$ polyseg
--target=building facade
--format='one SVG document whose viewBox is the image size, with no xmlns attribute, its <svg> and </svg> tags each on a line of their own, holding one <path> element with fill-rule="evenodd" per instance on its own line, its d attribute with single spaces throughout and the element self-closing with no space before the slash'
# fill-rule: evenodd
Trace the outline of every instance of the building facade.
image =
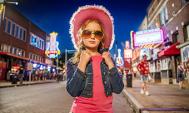
<svg viewBox="0 0 189 113">
<path fill-rule="evenodd" d="M 44 64 L 45 62 L 45 55 L 46 39 L 47 33 L 41 29 L 24 16 L 18 11 L 14 8 L 8 5 L 2 7 L 4 7 L 3 9 L 1 6 L 2 11 L 0 14 L 1 19 L 0 22 L 0 80 L 6 80 L 8 71 L 13 70 L 11 69 L 22 67 L 27 70 L 31 70 L 29 65 L 32 65 L 33 63 Z"/>
<path fill-rule="evenodd" d="M 158 61 L 156 62 L 160 63 L 160 75 L 159 79 L 161 80 L 161 83 L 170 84 L 176 84 L 176 80 L 177 66 L 180 61 L 185 61 L 185 63 L 188 59 L 188 49 L 184 49 L 182 52 L 181 49 L 187 47 L 188 43 L 189 33 L 189 0 L 152 0 L 152 1 L 148 8 L 147 13 L 147 17 L 148 29 L 161 28 L 163 31 L 164 39 L 164 43 L 163 43 L 158 55 Z M 183 52 L 185 51 L 185 53 L 183 56 Z"/>
</svg>

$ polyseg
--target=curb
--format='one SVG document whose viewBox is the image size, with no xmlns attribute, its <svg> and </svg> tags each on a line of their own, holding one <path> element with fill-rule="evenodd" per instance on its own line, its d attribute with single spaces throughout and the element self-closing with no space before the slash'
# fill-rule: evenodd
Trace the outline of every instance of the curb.
<svg viewBox="0 0 189 113">
<path fill-rule="evenodd" d="M 125 96 L 127 100 L 127 102 L 128 102 L 135 113 L 150 113 L 147 111 L 142 110 L 144 109 L 144 106 L 139 103 L 135 98 L 135 97 L 128 92 L 126 88 L 123 90 L 124 97 Z"/>
<path fill-rule="evenodd" d="M 19 87 L 23 86 L 32 85 L 42 84 L 51 83 L 56 83 L 58 81 L 54 80 L 56 81 L 45 81 L 41 82 L 27 83 L 19 84 L 19 81 L 17 84 L 13 84 L 1 86 L 0 87 L 1 88 L 15 87 Z"/>
</svg>

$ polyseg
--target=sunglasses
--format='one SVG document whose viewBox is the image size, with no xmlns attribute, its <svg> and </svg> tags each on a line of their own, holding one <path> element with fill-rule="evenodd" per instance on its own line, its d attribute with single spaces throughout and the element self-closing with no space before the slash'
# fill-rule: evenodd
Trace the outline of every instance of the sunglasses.
<svg viewBox="0 0 189 113">
<path fill-rule="evenodd" d="M 103 38 L 104 35 L 102 31 L 95 31 L 83 30 L 81 34 L 81 37 L 85 38 L 88 39 L 86 38 L 91 38 L 92 34 L 94 34 L 94 38 L 99 39 L 99 40 Z"/>
</svg>

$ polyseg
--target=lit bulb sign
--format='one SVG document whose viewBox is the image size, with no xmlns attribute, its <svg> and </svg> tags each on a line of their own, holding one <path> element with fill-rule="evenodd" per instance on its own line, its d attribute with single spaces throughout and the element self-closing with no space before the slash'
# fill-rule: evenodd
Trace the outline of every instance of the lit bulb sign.
<svg viewBox="0 0 189 113">
<path fill-rule="evenodd" d="M 50 34 L 50 42 L 47 42 L 47 47 L 45 53 L 49 58 L 57 58 L 58 56 L 59 54 L 60 56 L 60 51 L 58 47 L 59 43 L 57 40 L 56 42 L 56 40 L 58 33 L 54 32 L 53 32 L 51 33 Z"/>
<path fill-rule="evenodd" d="M 121 56 L 121 49 L 118 49 L 118 57 L 116 59 L 116 65 L 119 66 L 123 66 L 124 62 L 123 63 L 123 58 Z"/>
</svg>

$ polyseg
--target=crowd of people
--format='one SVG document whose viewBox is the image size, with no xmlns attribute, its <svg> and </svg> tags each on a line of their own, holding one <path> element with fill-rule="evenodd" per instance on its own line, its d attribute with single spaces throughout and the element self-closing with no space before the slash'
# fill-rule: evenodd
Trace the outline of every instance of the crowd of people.
<svg viewBox="0 0 189 113">
<path fill-rule="evenodd" d="M 25 68 L 20 66 L 20 67 L 16 69 L 12 69 L 7 72 L 7 76 L 6 80 L 11 82 L 13 84 L 17 84 L 18 80 L 21 85 L 23 82 L 24 81 L 33 81 L 48 80 L 53 80 L 62 81 L 66 79 L 65 71 L 65 67 L 64 65 L 63 69 L 48 71 L 47 69 L 39 70 L 41 69 L 36 69 L 29 71 L 25 69 Z"/>
</svg>

